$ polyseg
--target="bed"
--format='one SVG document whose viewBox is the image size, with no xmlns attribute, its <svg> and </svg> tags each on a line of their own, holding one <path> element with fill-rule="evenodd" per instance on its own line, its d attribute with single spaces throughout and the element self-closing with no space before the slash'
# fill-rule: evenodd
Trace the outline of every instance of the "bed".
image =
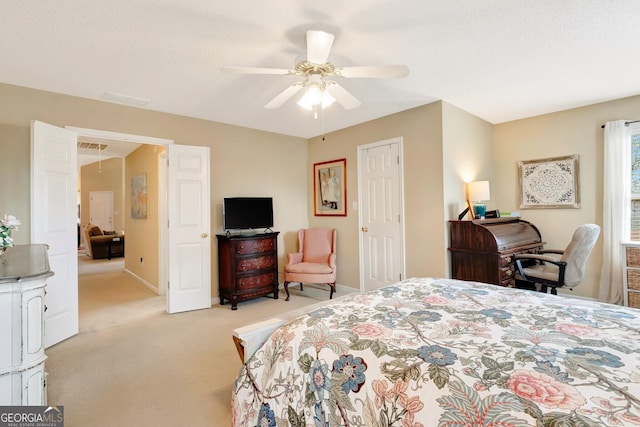
<svg viewBox="0 0 640 427">
<path fill-rule="evenodd" d="M 567 426 L 640 426 L 640 310 L 567 297 L 450 279 L 413 278 L 373 292 L 331 302 L 289 322 L 276 330 L 243 366 L 234 384 L 232 403 L 233 426 Z"/>
</svg>

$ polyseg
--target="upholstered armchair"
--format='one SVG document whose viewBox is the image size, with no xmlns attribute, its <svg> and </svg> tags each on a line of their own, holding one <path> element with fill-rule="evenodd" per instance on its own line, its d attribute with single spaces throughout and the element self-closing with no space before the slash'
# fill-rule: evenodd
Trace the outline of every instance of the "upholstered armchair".
<svg viewBox="0 0 640 427">
<path fill-rule="evenodd" d="M 322 228 L 300 229 L 298 235 L 299 252 L 287 254 L 288 261 L 284 269 L 284 287 L 287 295 L 286 302 L 290 298 L 288 287 L 289 283 L 294 282 L 300 283 L 300 289 L 303 290 L 303 283 L 320 283 L 327 284 L 330 288 L 330 300 L 335 292 L 336 272 L 336 238 L 337 234 L 335 229 Z"/>
<path fill-rule="evenodd" d="M 103 231 L 97 225 L 89 224 L 83 227 L 83 232 L 85 252 L 91 258 L 96 259 L 118 257 L 124 256 L 124 235 L 111 231 Z"/>
<path fill-rule="evenodd" d="M 542 292 L 546 292 L 550 286 L 552 294 L 557 294 L 557 288 L 566 287 L 571 290 L 581 283 L 584 277 L 587 260 L 598 238 L 601 228 L 595 224 L 584 224 L 577 228 L 568 246 L 563 250 L 556 250 L 552 249 L 540 251 L 536 254 L 515 254 L 516 272 L 515 276 L 516 280 L 524 281 Z"/>
</svg>

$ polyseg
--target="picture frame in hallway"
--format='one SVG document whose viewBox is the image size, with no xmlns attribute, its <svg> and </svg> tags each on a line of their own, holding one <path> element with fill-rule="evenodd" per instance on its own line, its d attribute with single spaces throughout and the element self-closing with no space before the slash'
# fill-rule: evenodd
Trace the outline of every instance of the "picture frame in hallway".
<svg viewBox="0 0 640 427">
<path fill-rule="evenodd" d="M 520 209 L 555 208 L 580 208 L 579 159 L 578 154 L 568 156 L 525 161 L 518 161 L 519 189 Z"/>
<path fill-rule="evenodd" d="M 131 196 L 131 218 L 138 219 L 145 219 L 147 216 L 147 192 L 146 173 L 145 173 L 132 177 L 130 186 Z"/>
<path fill-rule="evenodd" d="M 343 158 L 314 164 L 314 216 L 347 216 L 346 203 L 346 159 Z"/>
</svg>

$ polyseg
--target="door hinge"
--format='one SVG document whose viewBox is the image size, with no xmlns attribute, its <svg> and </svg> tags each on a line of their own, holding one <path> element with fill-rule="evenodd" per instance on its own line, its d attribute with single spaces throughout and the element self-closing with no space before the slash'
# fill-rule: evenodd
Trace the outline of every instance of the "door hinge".
<svg viewBox="0 0 640 427">
<path fill-rule="evenodd" d="M 402 275 L 402 273 L 400 273 L 399 276 L 399 280 L 402 281 L 403 280 Z"/>
<path fill-rule="evenodd" d="M 167 284 L 167 289 L 170 289 L 170 281 L 168 281 Z"/>
<path fill-rule="evenodd" d="M 397 156 L 397 163 L 399 166 L 399 156 Z"/>
</svg>

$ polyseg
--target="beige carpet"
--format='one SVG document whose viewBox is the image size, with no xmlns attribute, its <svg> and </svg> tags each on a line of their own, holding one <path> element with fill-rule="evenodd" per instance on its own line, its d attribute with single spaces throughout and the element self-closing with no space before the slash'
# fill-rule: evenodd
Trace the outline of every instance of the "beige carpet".
<svg viewBox="0 0 640 427">
<path fill-rule="evenodd" d="M 138 318 L 165 311 L 166 301 L 165 297 L 158 295 L 124 271 L 124 258 L 93 260 L 84 255 L 78 255 L 79 324 L 80 332 L 95 331 L 104 328 L 123 324 Z"/>
<path fill-rule="evenodd" d="M 229 426 L 231 418 L 230 407 L 231 389 L 241 363 L 232 340 L 232 329 L 328 299 L 328 291 L 306 286 L 303 293 L 293 287 L 290 302 L 284 302 L 284 291 L 280 295 L 280 299 L 262 298 L 240 303 L 237 311 L 231 311 L 230 305 L 216 306 L 210 309 L 171 315 L 158 311 L 130 317 L 125 321 L 95 322 L 93 327 L 82 327 L 84 315 L 81 316 L 81 333 L 47 350 L 48 394 L 49 404 L 65 406 L 65 427 L 138 426 Z M 109 276 L 109 272 L 81 276 L 81 288 L 87 286 L 115 288 L 118 284 L 95 276 Z"/>
</svg>

